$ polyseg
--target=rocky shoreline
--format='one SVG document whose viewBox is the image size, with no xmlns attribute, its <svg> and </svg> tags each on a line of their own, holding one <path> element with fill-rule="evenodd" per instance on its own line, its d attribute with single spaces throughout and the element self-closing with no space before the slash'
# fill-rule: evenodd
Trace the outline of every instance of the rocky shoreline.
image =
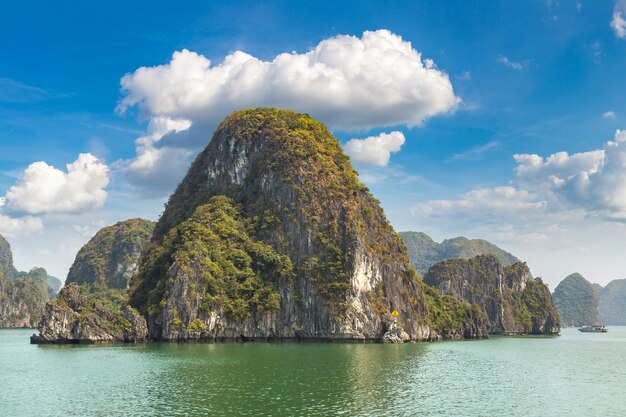
<svg viewBox="0 0 626 417">
<path fill-rule="evenodd" d="M 47 304 L 42 320 L 39 326 L 39 335 L 33 335 L 30 340 L 32 344 L 61 344 L 84 343 L 133 343 L 146 341 L 148 332 L 145 319 L 134 309 L 127 304 L 118 310 L 106 306 L 98 300 L 91 299 L 81 294 L 80 286 L 73 283 L 62 289 L 59 298 Z"/>
</svg>

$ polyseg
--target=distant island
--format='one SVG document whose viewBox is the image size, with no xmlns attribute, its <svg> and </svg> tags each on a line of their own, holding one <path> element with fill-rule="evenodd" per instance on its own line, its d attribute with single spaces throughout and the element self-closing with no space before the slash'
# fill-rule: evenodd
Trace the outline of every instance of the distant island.
<svg viewBox="0 0 626 417">
<path fill-rule="evenodd" d="M 422 260 L 409 259 L 415 248 L 405 243 L 389 224 L 380 205 L 360 181 L 348 158 L 326 127 L 309 116 L 285 110 L 263 108 L 236 112 L 222 122 L 166 205 L 165 211 L 156 224 L 135 218 L 101 230 L 78 254 L 59 297 L 48 304 L 33 343 L 133 342 L 148 340 L 186 341 L 191 340 L 369 340 L 397 342 L 486 337 L 491 333 L 507 332 L 545 334 L 559 333 L 559 319 L 547 287 L 513 256 L 484 241 L 465 241 L 461 238 L 433 246 Z M 424 282 L 411 263 L 423 269 L 430 262 Z M 446 255 L 472 259 L 438 262 Z M 454 290 L 468 279 L 470 287 Z"/>
<path fill-rule="evenodd" d="M 573 273 L 567 277 L 556 287 L 553 295 L 564 325 L 579 326 L 601 323 L 607 325 L 626 325 L 626 279 L 613 280 L 603 287 L 598 284 L 593 284 L 579 273 Z"/>
<path fill-rule="evenodd" d="M 573 273 L 560 282 L 554 291 L 553 296 L 563 324 L 570 326 L 579 326 L 599 323 L 599 318 L 598 303 L 599 299 L 597 290 L 581 275 L 577 273 Z"/>
<path fill-rule="evenodd" d="M 626 325 L 626 279 L 618 279 L 610 282 L 604 287 L 599 289 L 599 311 L 600 319 L 604 324 L 615 325 Z"/>
<path fill-rule="evenodd" d="M 432 266 L 439 261 L 458 258 L 463 259 L 470 259 L 480 255 L 485 255 L 490 254 L 495 256 L 502 266 L 507 267 L 521 261 L 518 258 L 495 245 L 485 240 L 479 239 L 470 239 L 461 236 L 444 240 L 440 243 L 434 241 L 431 237 L 424 233 L 420 232 L 400 232 L 399 235 L 405 243 L 411 263 L 420 275 L 424 275 L 428 270 Z"/>
<path fill-rule="evenodd" d="M 36 327 L 41 319 L 44 308 L 47 301 L 56 297 L 61 286 L 61 281 L 54 277 L 48 275 L 44 268 L 34 268 L 28 272 L 20 272 L 14 267 L 12 250 L 9 243 L 4 237 L 0 236 L 0 328 L 23 328 Z"/>
</svg>

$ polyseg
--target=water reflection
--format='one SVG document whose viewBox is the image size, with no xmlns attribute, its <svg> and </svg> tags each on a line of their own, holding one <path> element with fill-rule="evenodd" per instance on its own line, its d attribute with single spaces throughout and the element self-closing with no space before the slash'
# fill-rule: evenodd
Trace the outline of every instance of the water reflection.
<svg viewBox="0 0 626 417">
<path fill-rule="evenodd" d="M 407 369 L 417 369 L 420 355 L 424 353 L 424 346 L 404 346 L 341 344 L 226 344 L 191 344 L 187 345 L 163 345 L 155 347 L 155 354 L 161 356 L 160 362 L 168 363 L 154 388 L 147 386 L 146 395 L 154 398 L 160 409 L 175 415 L 214 413 L 249 415 L 288 415 L 301 414 L 312 415 L 385 413 L 398 399 L 394 387 L 406 384 Z M 169 404 L 177 404 L 173 409 Z"/>
</svg>

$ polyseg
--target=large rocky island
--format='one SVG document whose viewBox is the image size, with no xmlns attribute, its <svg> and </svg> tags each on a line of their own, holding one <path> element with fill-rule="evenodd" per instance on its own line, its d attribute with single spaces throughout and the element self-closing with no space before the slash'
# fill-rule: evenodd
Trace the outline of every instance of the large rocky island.
<svg viewBox="0 0 626 417">
<path fill-rule="evenodd" d="M 494 316 L 486 298 L 474 298 L 436 283 L 432 278 L 448 264 L 430 270 L 425 284 L 412 266 L 404 243 L 389 224 L 380 205 L 360 181 L 349 160 L 326 127 L 305 114 L 266 108 L 236 112 L 224 120 L 169 200 L 155 228 L 123 222 L 100 232 L 79 253 L 59 298 L 47 305 L 39 336 L 32 336 L 33 343 L 59 343 L 156 340 L 173 341 L 208 340 L 351 340 L 420 341 L 481 337 L 506 330 L 551 334 L 558 331 L 558 319 L 548 289 L 538 280 L 533 280 L 524 264 L 502 267 L 494 257 L 488 275 L 502 282 L 492 284 L 475 280 L 475 289 L 501 291 L 495 303 L 504 307 L 504 315 Z M 463 281 L 466 270 L 447 269 L 446 276 Z"/>
<path fill-rule="evenodd" d="M 403 340 L 431 340 L 448 337 L 482 337 L 486 333 L 478 310 L 468 304 L 426 289 L 410 263 L 403 243 L 388 222 L 379 204 L 359 181 L 356 173 L 337 141 L 324 126 L 307 115 L 275 109 L 258 109 L 236 112 L 220 125 L 206 149 L 198 156 L 185 178 L 170 198 L 131 287 L 130 303 L 146 317 L 151 338 L 156 340 L 289 339 L 346 340 L 379 340 L 395 320 L 390 312 L 397 310 Z"/>
</svg>

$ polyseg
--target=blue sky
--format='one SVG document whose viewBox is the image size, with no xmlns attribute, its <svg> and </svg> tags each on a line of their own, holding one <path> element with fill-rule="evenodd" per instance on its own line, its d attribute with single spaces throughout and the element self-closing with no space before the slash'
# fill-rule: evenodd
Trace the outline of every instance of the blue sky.
<svg viewBox="0 0 626 417">
<path fill-rule="evenodd" d="M 312 6 L 301 2 L 81 2 L 4 2 L 0 7 L 0 152 L 0 230 L 13 244 L 18 268 L 41 266 L 64 278 L 77 250 L 99 227 L 136 215 L 156 220 L 166 198 L 191 158 L 209 139 L 220 113 L 215 109 L 277 104 L 308 112 L 328 124 L 344 145 L 352 139 L 361 153 L 351 155 L 364 181 L 371 189 L 398 230 L 423 230 L 439 240 L 459 235 L 492 240 L 528 262 L 532 270 L 553 285 L 574 270 L 599 283 L 626 276 L 626 263 L 620 251 L 626 243 L 626 174 L 618 129 L 626 130 L 626 39 L 619 19 L 626 15 L 626 2 L 606 1 L 452 2 L 399 1 L 319 2 Z M 193 85 L 207 58 L 213 67 L 240 50 L 267 64 L 284 52 L 299 57 L 338 35 L 351 35 L 350 46 L 366 44 L 364 31 L 377 31 L 374 36 L 412 47 L 419 56 L 407 52 L 403 64 L 380 64 L 381 72 L 370 84 L 346 83 L 349 93 L 315 99 L 294 95 L 280 72 L 297 64 L 269 67 L 279 88 L 271 92 L 242 88 L 240 79 L 230 80 L 217 96 L 201 97 L 189 105 L 190 96 L 176 96 L 172 53 L 187 50 L 182 72 L 174 74 L 192 92 L 211 85 L 211 78 Z M 406 64 L 407 76 L 384 90 L 385 71 Z M 361 102 L 354 91 L 369 87 L 378 91 L 380 102 Z M 153 173 L 145 173 L 146 159 L 163 157 Z M 401 104 L 385 105 L 405 91 L 416 91 Z M 390 146 L 389 132 L 399 132 L 392 152 Z M 324 111 L 344 100 L 348 103 L 336 111 Z M 67 176 L 67 165 L 77 161 L 75 172 Z M 419 74 L 410 72 L 417 61 L 424 69 Z M 368 75 L 372 67 L 356 68 Z M 147 67 L 150 77 L 136 70 Z"/>
</svg>

